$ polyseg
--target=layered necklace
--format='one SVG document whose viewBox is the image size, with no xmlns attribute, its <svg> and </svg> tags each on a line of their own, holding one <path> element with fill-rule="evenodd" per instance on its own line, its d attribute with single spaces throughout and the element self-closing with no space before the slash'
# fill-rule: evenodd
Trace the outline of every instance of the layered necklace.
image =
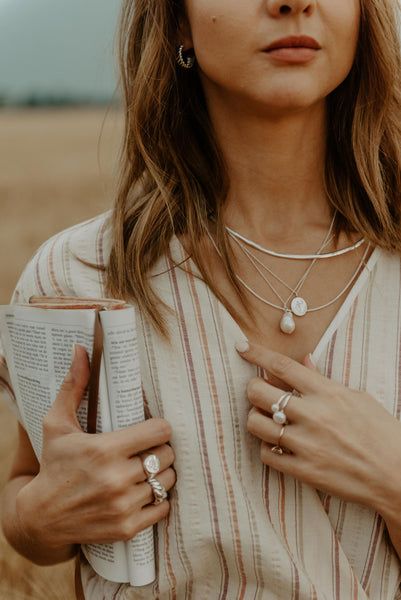
<svg viewBox="0 0 401 600">
<path fill-rule="evenodd" d="M 283 313 L 279 325 L 281 331 L 286 334 L 292 334 L 296 328 L 294 316 L 302 317 L 311 312 L 321 310 L 333 304 L 345 294 L 357 277 L 368 255 L 370 244 L 368 244 L 360 262 L 344 288 L 333 298 L 326 303 L 315 307 L 309 307 L 307 302 L 300 294 L 302 288 L 313 267 L 318 260 L 336 257 L 355 250 L 365 242 L 364 237 L 354 244 L 342 249 L 331 252 L 323 252 L 333 239 L 332 233 L 336 215 L 334 215 L 328 232 L 318 250 L 312 254 L 282 254 L 263 247 L 248 239 L 226 226 L 226 231 L 269 288 L 278 299 L 280 304 L 272 302 L 260 295 L 241 278 L 237 275 L 238 281 L 257 299 L 267 305 Z M 293 260 L 310 260 L 311 262 L 304 273 L 293 288 L 289 285 L 261 261 L 249 248 L 253 248 L 267 255 L 282 259 Z M 269 276 L 283 285 L 290 292 L 288 298 L 283 298 L 273 284 Z M 209 235 L 216 251 L 221 255 L 211 235 Z"/>
</svg>

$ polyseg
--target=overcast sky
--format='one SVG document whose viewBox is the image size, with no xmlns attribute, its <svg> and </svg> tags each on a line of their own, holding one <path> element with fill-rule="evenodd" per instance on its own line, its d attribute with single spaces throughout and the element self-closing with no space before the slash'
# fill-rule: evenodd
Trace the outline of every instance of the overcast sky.
<svg viewBox="0 0 401 600">
<path fill-rule="evenodd" d="M 0 0 L 0 96 L 15 98 L 32 94 L 66 94 L 74 96 L 101 98 L 110 98 L 114 90 L 116 79 L 114 71 L 113 40 L 121 0 Z"/>
</svg>

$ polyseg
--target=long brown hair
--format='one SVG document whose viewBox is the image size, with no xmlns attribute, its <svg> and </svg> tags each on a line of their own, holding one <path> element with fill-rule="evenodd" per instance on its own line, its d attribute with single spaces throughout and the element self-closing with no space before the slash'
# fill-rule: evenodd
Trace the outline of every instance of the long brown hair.
<svg viewBox="0 0 401 600">
<path fill-rule="evenodd" d="M 221 296 L 209 275 L 202 243 L 209 223 L 213 221 L 217 242 L 228 274 L 239 295 L 241 290 L 230 263 L 228 245 L 221 214 L 228 187 L 225 167 L 214 135 L 197 69 L 187 71 L 177 66 L 175 58 L 179 42 L 179 22 L 183 15 L 182 0 L 123 0 L 119 48 L 121 71 L 121 84 L 125 115 L 125 134 L 122 155 L 120 185 L 113 212 L 113 242 L 107 272 L 108 292 L 112 295 L 134 300 L 160 332 L 166 334 L 159 301 L 152 289 L 149 272 L 159 257 L 164 254 L 173 235 L 185 235 L 193 259 L 207 284 L 228 309 L 232 309 L 229 300 Z M 326 190 L 329 201 L 337 213 L 337 231 L 358 231 L 374 244 L 390 250 L 401 250 L 401 53 L 398 29 L 399 0 L 361 0 L 361 25 L 356 58 L 349 76 L 328 98 L 328 145 L 326 163 Z"/>
</svg>

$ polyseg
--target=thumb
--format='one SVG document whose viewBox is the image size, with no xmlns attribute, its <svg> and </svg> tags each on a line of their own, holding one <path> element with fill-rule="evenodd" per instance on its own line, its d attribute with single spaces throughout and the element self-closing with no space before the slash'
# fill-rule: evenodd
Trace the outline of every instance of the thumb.
<svg viewBox="0 0 401 600">
<path fill-rule="evenodd" d="M 69 430 L 72 426 L 81 430 L 76 414 L 88 383 L 90 374 L 88 357 L 85 348 L 75 343 L 72 353 L 72 361 L 70 369 L 64 379 L 51 409 L 52 416 L 64 429 L 67 425 Z"/>
<path fill-rule="evenodd" d="M 317 371 L 317 368 L 315 360 L 312 354 L 310 353 L 307 355 L 306 355 L 302 361 L 302 364 L 306 367 L 313 371 Z"/>
</svg>

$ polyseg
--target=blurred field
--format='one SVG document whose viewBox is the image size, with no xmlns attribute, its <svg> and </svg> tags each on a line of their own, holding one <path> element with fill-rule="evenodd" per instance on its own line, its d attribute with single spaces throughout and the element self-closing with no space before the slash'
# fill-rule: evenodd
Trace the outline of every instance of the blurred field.
<svg viewBox="0 0 401 600">
<path fill-rule="evenodd" d="M 85 108 L 64 110 L 1 110 L 0 116 L 0 304 L 8 303 L 13 288 L 23 267 L 36 248 L 51 235 L 64 228 L 100 213 L 110 206 L 114 191 L 114 176 L 121 132 L 121 119 L 117 110 L 94 109 Z M 73 569 L 71 564 L 47 568 L 33 566 L 14 552 L 0 533 L 0 600 L 73 600 Z M 16 422 L 0 395 L 0 491 L 6 481 L 16 441 Z"/>
</svg>

